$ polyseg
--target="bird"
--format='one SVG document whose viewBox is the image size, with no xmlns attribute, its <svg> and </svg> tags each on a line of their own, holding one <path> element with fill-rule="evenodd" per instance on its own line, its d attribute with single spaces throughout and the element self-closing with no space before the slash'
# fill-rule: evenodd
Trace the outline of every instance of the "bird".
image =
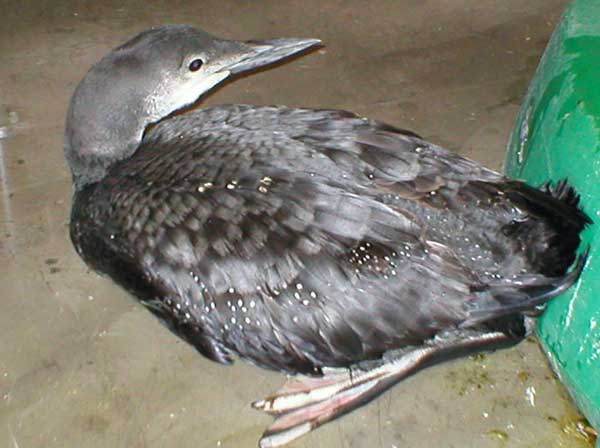
<svg viewBox="0 0 600 448">
<path fill-rule="evenodd" d="M 64 152 L 74 181 L 69 233 L 76 252 L 91 269 L 112 279 L 141 303 L 170 330 L 210 360 L 229 365 L 237 358 L 288 375 L 284 387 L 252 405 L 275 417 L 258 442 L 261 448 L 281 446 L 371 401 L 398 382 L 428 366 L 454 358 L 515 345 L 530 334 L 547 301 L 571 287 L 584 268 L 587 250 L 579 250 L 582 230 L 592 222 L 579 203 L 579 195 L 566 180 L 534 187 L 513 179 L 421 138 L 416 133 L 343 110 L 236 104 L 192 107 L 208 92 L 226 80 L 308 52 L 323 45 L 318 38 L 286 38 L 241 41 L 219 38 L 191 25 L 166 25 L 145 30 L 116 48 L 92 66 L 75 89 L 67 111 Z"/>
</svg>

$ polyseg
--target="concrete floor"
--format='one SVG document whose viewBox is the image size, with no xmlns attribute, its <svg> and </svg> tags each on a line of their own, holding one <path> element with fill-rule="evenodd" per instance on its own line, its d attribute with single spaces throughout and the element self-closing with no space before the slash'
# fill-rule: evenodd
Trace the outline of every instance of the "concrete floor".
<svg viewBox="0 0 600 448">
<path fill-rule="evenodd" d="M 234 102 L 344 108 L 413 129 L 429 139 L 500 169 L 507 138 L 522 96 L 566 0 L 416 0 L 380 1 L 326 0 L 237 2 L 220 0 L 160 2 L 143 0 L 93 2 L 57 0 L 35 1 L 5 0 L 0 17 L 0 355 L 0 445 L 13 448 L 54 447 L 253 447 L 270 418 L 252 410 L 247 404 L 280 386 L 283 377 L 239 362 L 232 368 L 210 363 L 161 327 L 155 319 L 109 281 L 88 272 L 68 242 L 67 227 L 71 189 L 70 178 L 62 156 L 62 134 L 66 105 L 73 88 L 91 64 L 112 47 L 143 28 L 164 23 L 194 23 L 214 33 L 236 38 L 303 36 L 322 38 L 327 47 L 292 63 L 239 80 L 209 98 L 207 103 Z M 577 416 L 534 341 L 526 341 L 519 348 L 434 367 L 402 383 L 370 405 L 294 443 L 294 447 L 552 447 L 586 446 L 572 429 Z"/>
</svg>

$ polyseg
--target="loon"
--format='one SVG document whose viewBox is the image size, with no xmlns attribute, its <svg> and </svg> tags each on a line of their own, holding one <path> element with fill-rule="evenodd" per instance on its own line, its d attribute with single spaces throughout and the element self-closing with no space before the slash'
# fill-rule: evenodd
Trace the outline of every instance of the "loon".
<svg viewBox="0 0 600 448">
<path fill-rule="evenodd" d="M 320 45 L 319 39 L 284 38 L 267 40 L 235 41 L 218 38 L 192 26 L 171 25 L 148 29 L 110 52 L 90 69 L 73 93 L 67 113 L 65 151 L 74 186 L 69 234 L 77 252 L 92 269 L 111 278 L 138 299 L 173 332 L 211 360 L 228 365 L 236 357 L 289 375 L 286 384 L 276 393 L 252 405 L 276 418 L 258 442 L 262 448 L 282 445 L 370 401 L 401 380 L 434 363 L 482 351 L 511 346 L 526 338 L 545 303 L 575 283 L 585 263 L 586 251 L 577 256 L 581 232 L 590 221 L 580 207 L 577 192 L 564 181 L 534 188 L 419 138 L 418 134 L 341 110 L 291 108 L 283 106 L 221 105 L 200 109 L 190 108 L 202 95 L 232 76 L 272 64 Z"/>
</svg>

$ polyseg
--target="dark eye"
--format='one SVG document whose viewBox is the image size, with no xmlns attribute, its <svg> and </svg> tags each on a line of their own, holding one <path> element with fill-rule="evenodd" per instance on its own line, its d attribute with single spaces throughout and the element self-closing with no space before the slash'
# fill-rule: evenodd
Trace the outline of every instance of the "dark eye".
<svg viewBox="0 0 600 448">
<path fill-rule="evenodd" d="M 199 59 L 194 59 L 189 65 L 189 70 L 193 72 L 194 72 L 200 69 L 204 63 L 203 60 L 198 58 Z"/>
</svg>

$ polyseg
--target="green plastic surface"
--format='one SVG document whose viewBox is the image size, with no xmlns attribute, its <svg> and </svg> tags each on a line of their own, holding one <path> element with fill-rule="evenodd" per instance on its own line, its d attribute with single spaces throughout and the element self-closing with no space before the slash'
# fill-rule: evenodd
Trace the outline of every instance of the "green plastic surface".
<svg viewBox="0 0 600 448">
<path fill-rule="evenodd" d="M 596 429 L 600 428 L 600 237 L 599 233 L 600 223 L 600 0 L 576 0 L 569 6 L 551 38 L 527 93 L 509 143 L 506 164 L 507 175 L 525 180 L 534 185 L 538 185 L 549 179 L 554 181 L 565 178 L 580 192 L 582 205 L 595 223 L 585 231 L 583 246 L 589 244 L 591 248 L 587 264 L 579 281 L 565 294 L 552 301 L 538 323 L 538 335 L 555 370 L 588 420 Z"/>
</svg>

